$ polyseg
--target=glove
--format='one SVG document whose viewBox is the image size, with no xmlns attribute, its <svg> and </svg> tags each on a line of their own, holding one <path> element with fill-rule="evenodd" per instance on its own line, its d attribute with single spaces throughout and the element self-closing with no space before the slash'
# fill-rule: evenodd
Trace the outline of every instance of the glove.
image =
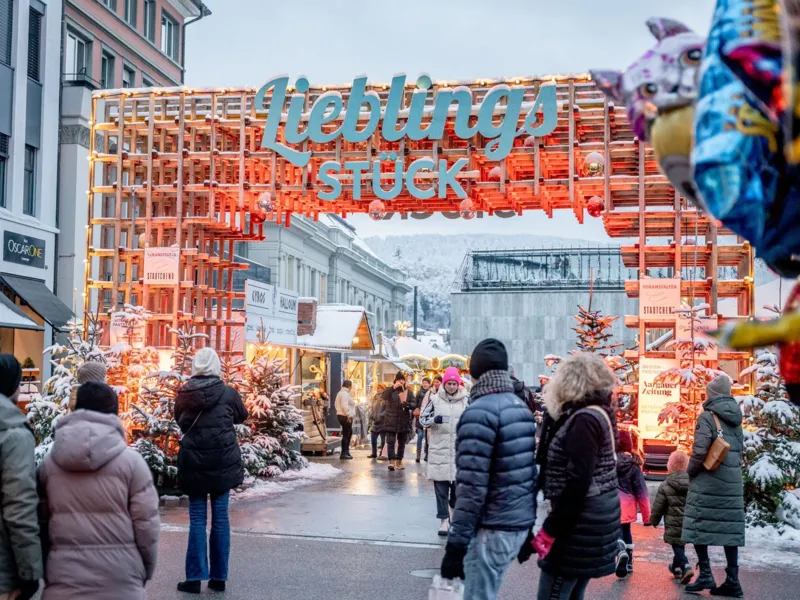
<svg viewBox="0 0 800 600">
<path fill-rule="evenodd" d="M 20 592 L 17 598 L 19 600 L 30 600 L 37 592 L 40 586 L 39 581 L 21 581 L 19 587 Z"/>
<path fill-rule="evenodd" d="M 441 566 L 441 577 L 445 579 L 452 580 L 458 578 L 463 580 L 465 577 L 463 565 L 464 557 L 466 553 L 466 548 L 448 543 L 446 547 L 446 551 Z"/>
<path fill-rule="evenodd" d="M 517 560 L 521 564 L 523 564 L 529 560 L 535 551 L 533 546 L 534 536 L 532 528 L 528 534 L 525 541 L 522 546 L 518 554 Z"/>
<path fill-rule="evenodd" d="M 535 537 L 533 541 L 533 547 L 540 559 L 544 559 L 550 552 L 555 541 L 553 537 L 549 535 L 542 528 Z"/>
<path fill-rule="evenodd" d="M 439 415 L 434 417 L 434 423 L 437 424 L 442 424 L 443 422 L 443 416 Z"/>
</svg>

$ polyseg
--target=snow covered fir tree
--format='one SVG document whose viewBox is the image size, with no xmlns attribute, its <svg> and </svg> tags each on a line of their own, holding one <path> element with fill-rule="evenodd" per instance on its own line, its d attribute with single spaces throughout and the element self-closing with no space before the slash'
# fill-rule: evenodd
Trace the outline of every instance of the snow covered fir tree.
<svg viewBox="0 0 800 600">
<path fill-rule="evenodd" d="M 238 430 L 243 459 L 248 473 L 254 477 L 273 477 L 289 469 L 301 469 L 308 464 L 299 451 L 299 442 L 303 434 L 297 430 L 303 422 L 303 413 L 294 405 L 300 394 L 299 386 L 287 385 L 286 362 L 271 355 L 264 344 L 256 346 L 256 355 L 247 367 L 245 379 L 238 387 L 248 409 L 249 418 Z"/>
<path fill-rule="evenodd" d="M 769 350 L 759 350 L 756 355 L 754 365 L 741 373 L 740 378 L 753 374 L 756 380 L 755 395 L 743 397 L 745 453 L 743 461 L 745 484 L 745 498 L 748 521 L 754 525 L 775 525 L 780 531 L 790 527 L 800 530 L 800 450 L 800 410 L 788 401 L 788 395 L 780 375 L 777 356 Z"/>
<path fill-rule="evenodd" d="M 73 320 L 68 323 L 65 343 L 57 344 L 45 350 L 45 354 L 51 353 L 52 375 L 44 384 L 41 399 L 29 402 L 27 418 L 35 434 L 37 442 L 36 452 L 36 464 L 40 463 L 52 447 L 54 428 L 59 419 L 68 412 L 71 394 L 77 383 L 77 371 L 86 362 L 94 361 L 107 364 L 106 356 L 99 344 L 102 333 L 95 315 L 87 315 L 88 329 L 85 337 L 83 324 Z"/>
<path fill-rule="evenodd" d="M 591 310 L 591 306 L 587 309 L 579 305 L 579 312 L 574 317 L 577 322 L 577 327 L 572 328 L 576 333 L 578 337 L 576 345 L 579 352 L 586 352 L 597 353 L 604 357 L 614 353 L 623 344 L 619 343 L 612 343 L 613 335 L 611 331 L 612 325 L 619 317 L 615 316 L 603 316 L 600 310 Z"/>
</svg>

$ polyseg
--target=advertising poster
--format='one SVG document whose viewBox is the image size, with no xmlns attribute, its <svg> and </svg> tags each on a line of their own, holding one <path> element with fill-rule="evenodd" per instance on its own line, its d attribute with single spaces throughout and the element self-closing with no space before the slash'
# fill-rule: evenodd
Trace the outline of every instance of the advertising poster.
<svg viewBox="0 0 800 600">
<path fill-rule="evenodd" d="M 144 285 L 153 286 L 168 286 L 177 285 L 179 281 L 180 248 L 146 248 L 144 251 L 144 268 L 143 281 Z"/>
<path fill-rule="evenodd" d="M 642 439 L 654 439 L 663 431 L 663 427 L 658 425 L 658 417 L 667 403 L 680 401 L 680 385 L 676 384 L 655 383 L 657 376 L 667 370 L 679 367 L 679 361 L 675 359 L 666 359 L 639 357 L 639 387 L 638 410 L 638 424 Z"/>
<path fill-rule="evenodd" d="M 673 321 L 676 317 L 674 310 L 681 306 L 681 283 L 679 278 L 654 278 L 646 277 L 639 280 L 640 291 L 639 304 L 640 308 L 639 315 L 642 320 Z"/>
</svg>

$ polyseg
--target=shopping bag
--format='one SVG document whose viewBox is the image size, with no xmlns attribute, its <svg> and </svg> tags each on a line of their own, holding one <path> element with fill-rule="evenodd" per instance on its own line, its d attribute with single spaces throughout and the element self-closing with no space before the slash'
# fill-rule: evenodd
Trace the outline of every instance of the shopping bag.
<svg viewBox="0 0 800 600">
<path fill-rule="evenodd" d="M 431 586 L 429 590 L 428 600 L 463 600 L 464 596 L 464 588 L 463 583 L 459 580 L 450 580 L 444 579 L 439 575 L 435 575 Z"/>
</svg>

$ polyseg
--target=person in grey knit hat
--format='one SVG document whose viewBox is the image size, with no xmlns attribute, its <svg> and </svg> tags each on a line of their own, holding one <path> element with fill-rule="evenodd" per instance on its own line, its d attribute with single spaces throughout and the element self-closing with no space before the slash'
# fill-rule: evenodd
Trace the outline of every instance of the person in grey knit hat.
<svg viewBox="0 0 800 600">
<path fill-rule="evenodd" d="M 73 387 L 70 397 L 69 406 L 69 410 L 76 410 L 77 393 L 78 387 L 90 382 L 103 383 L 107 383 L 107 369 L 105 363 L 94 361 L 88 361 L 81 365 L 77 370 L 76 378 L 78 385 Z"/>
<path fill-rule="evenodd" d="M 738 403 L 731 395 L 731 379 L 726 375 L 721 375 L 706 385 L 707 399 L 703 405 L 704 412 L 698 417 L 692 453 L 687 471 L 691 481 L 686 501 L 682 535 L 683 542 L 693 544 L 698 556 L 700 573 L 698 579 L 686 587 L 686 592 L 693 593 L 709 590 L 713 596 L 742 597 L 743 593 L 739 580 L 738 548 L 745 545 L 745 516 L 742 465 L 742 457 L 744 448 L 742 424 L 743 416 Z M 727 563 L 725 582 L 717 587 L 711 568 L 708 550 L 709 546 L 724 546 Z M 722 464 L 715 470 L 707 470 L 703 463 L 713 442 L 719 435 L 731 446 Z"/>
</svg>

